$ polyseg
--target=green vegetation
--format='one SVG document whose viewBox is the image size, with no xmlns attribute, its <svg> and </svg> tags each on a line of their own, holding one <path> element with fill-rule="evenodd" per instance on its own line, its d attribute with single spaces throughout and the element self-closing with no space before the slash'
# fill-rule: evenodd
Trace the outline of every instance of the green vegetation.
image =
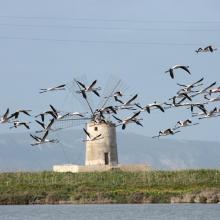
<svg viewBox="0 0 220 220">
<path fill-rule="evenodd" d="M 112 171 L 99 173 L 79 173 L 75 174 L 71 173 L 40 172 L 32 173 L 28 172 L 6 173 L 0 173 L 0 204 L 34 204 L 91 203 L 156 203 L 161 202 L 165 203 L 170 202 L 220 202 L 220 170 L 185 170 L 183 171 L 171 171 L 131 172 Z"/>
</svg>

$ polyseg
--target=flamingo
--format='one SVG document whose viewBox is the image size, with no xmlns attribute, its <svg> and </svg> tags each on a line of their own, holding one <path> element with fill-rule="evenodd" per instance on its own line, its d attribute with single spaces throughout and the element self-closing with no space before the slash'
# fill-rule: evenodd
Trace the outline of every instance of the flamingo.
<svg viewBox="0 0 220 220">
<path fill-rule="evenodd" d="M 47 111 L 43 112 L 35 116 L 35 118 L 39 117 L 40 115 L 42 122 L 44 122 L 45 116 L 46 115 L 52 115 L 54 119 L 54 117 L 56 117 L 53 112 L 54 111 Z"/>
<path fill-rule="evenodd" d="M 198 87 L 203 85 L 203 84 L 199 82 L 201 82 L 205 79 L 203 78 L 202 78 L 197 81 L 188 85 L 177 83 L 177 85 L 182 86 L 180 87 L 184 87 L 178 91 L 177 94 L 184 92 L 184 93 L 197 92 L 199 91 L 192 91 L 193 88 Z"/>
<path fill-rule="evenodd" d="M 208 90 L 216 84 L 216 82 L 213 82 L 213 83 L 206 87 L 207 88 L 202 89 L 196 93 L 192 95 L 191 94 L 191 98 L 201 94 L 204 93 L 208 92 L 206 91 Z"/>
<path fill-rule="evenodd" d="M 52 110 L 52 112 L 48 111 L 48 113 L 52 115 L 54 119 L 55 118 L 57 120 L 62 119 L 69 115 L 69 113 L 67 113 L 63 115 L 59 114 L 61 113 L 57 111 L 54 106 L 50 105 L 50 107 Z"/>
<path fill-rule="evenodd" d="M 114 95 L 107 96 L 103 98 L 107 98 L 114 97 L 115 101 L 118 101 L 118 97 L 122 97 L 123 95 L 124 94 L 120 91 L 117 91 L 112 94 Z"/>
<path fill-rule="evenodd" d="M 100 109 L 95 110 L 98 112 L 101 112 L 103 114 L 104 113 L 111 114 L 112 113 L 117 114 L 116 108 L 115 108 L 112 106 L 108 106 Z"/>
<path fill-rule="evenodd" d="M 137 94 L 135 95 L 130 99 L 128 101 L 124 102 L 118 99 L 117 101 L 119 101 L 122 105 L 118 108 L 124 108 L 133 106 L 134 104 L 131 103 L 137 98 L 138 94 Z"/>
<path fill-rule="evenodd" d="M 43 93 L 51 91 L 56 91 L 65 90 L 65 88 L 66 84 L 61 84 L 63 85 L 59 85 L 57 86 L 44 89 L 40 89 L 40 92 L 38 93 Z"/>
<path fill-rule="evenodd" d="M 87 139 L 85 140 L 83 140 L 83 142 L 90 141 L 94 141 L 99 140 L 104 138 L 102 137 L 101 139 L 102 134 L 98 134 L 97 136 L 91 137 L 91 135 L 84 127 L 83 129 L 87 137 Z"/>
<path fill-rule="evenodd" d="M 32 111 L 33 110 L 27 110 L 21 109 L 16 111 L 12 114 L 11 113 L 11 117 L 15 117 L 15 119 L 17 119 L 20 113 L 27 114 L 25 115 L 32 116 L 28 113 Z"/>
<path fill-rule="evenodd" d="M 86 116 L 83 114 L 86 114 L 89 112 L 82 113 L 78 112 L 71 112 L 67 114 L 69 115 L 67 116 L 78 116 L 83 118 L 84 117 Z"/>
<path fill-rule="evenodd" d="M 140 122 L 141 119 L 137 119 L 136 117 L 140 114 L 140 111 L 136 113 L 135 114 L 122 120 L 123 119 L 120 119 L 117 117 L 113 115 L 114 118 L 119 122 L 118 126 L 121 125 L 122 125 L 122 129 L 124 130 L 125 129 L 127 124 L 130 123 L 135 123 L 141 126 L 143 126 Z"/>
<path fill-rule="evenodd" d="M 185 70 L 188 74 L 191 74 L 189 70 L 189 66 L 180 65 L 176 65 L 172 67 L 166 71 L 165 72 L 165 73 L 169 73 L 172 79 L 174 78 L 174 70 L 177 69 L 181 69 Z"/>
<path fill-rule="evenodd" d="M 10 118 L 14 117 L 12 116 L 8 116 L 9 114 L 9 108 L 7 108 L 7 109 L 3 116 L 1 117 L 0 118 L 0 123 L 6 123 L 10 122 Z"/>
<path fill-rule="evenodd" d="M 161 104 L 160 104 L 155 101 L 155 102 L 151 104 L 147 104 L 147 105 L 143 107 L 136 103 L 135 105 L 139 108 L 142 110 L 140 111 L 148 111 L 146 112 L 150 113 L 150 109 L 156 109 L 156 108 L 162 111 L 162 112 L 166 112 L 165 111 Z"/>
<path fill-rule="evenodd" d="M 37 120 L 34 120 L 44 129 L 42 130 L 37 131 L 34 133 L 40 133 L 48 131 L 54 131 L 61 130 L 61 128 L 55 129 L 52 128 L 52 124 L 53 125 L 55 121 L 54 117 L 52 120 L 50 120 L 49 124 L 47 126 L 43 123 Z"/>
<path fill-rule="evenodd" d="M 196 123 L 192 124 L 192 121 L 189 119 L 185 119 L 187 120 L 181 121 L 181 120 L 177 122 L 177 123 L 174 129 L 176 130 L 177 129 L 183 127 L 185 127 L 197 125 L 200 123 Z"/>
<path fill-rule="evenodd" d="M 217 107 L 215 107 L 215 108 L 208 112 L 205 112 L 207 113 L 203 115 L 205 116 L 203 116 L 197 119 L 199 119 L 199 120 L 207 118 L 216 117 L 220 116 L 220 115 L 217 115 L 218 109 L 217 111 Z"/>
<path fill-rule="evenodd" d="M 35 136 L 31 134 L 29 135 L 37 142 L 32 144 L 31 145 L 33 146 L 42 144 L 51 143 L 58 143 L 60 142 L 56 139 L 46 139 L 47 135 L 48 137 L 49 131 L 50 130 L 47 130 L 42 138 L 41 138 L 37 136 Z"/>
<path fill-rule="evenodd" d="M 85 99 L 87 98 L 86 93 L 88 92 L 92 92 L 98 96 L 98 97 L 100 96 L 98 92 L 98 90 L 102 90 L 101 89 L 100 87 L 94 88 L 94 87 L 97 82 L 97 80 L 93 81 L 91 85 L 87 86 L 82 83 L 83 82 L 77 81 L 76 81 L 79 86 L 83 88 L 79 90 L 81 91 L 77 91 L 77 93 L 82 93 L 82 94 Z"/>
<path fill-rule="evenodd" d="M 30 129 L 29 124 L 32 122 L 26 122 L 14 121 L 13 124 L 15 124 L 11 127 L 10 128 L 10 129 L 15 128 L 17 128 L 19 126 L 24 126 L 28 129 Z"/>
<path fill-rule="evenodd" d="M 208 99 L 208 102 L 213 102 L 220 101 L 220 96 L 213 98 L 208 98 L 207 95 L 204 95 L 204 97 L 207 101 Z"/>
<path fill-rule="evenodd" d="M 151 138 L 159 138 L 160 136 L 164 136 L 173 135 L 180 132 L 181 131 L 173 131 L 175 130 L 171 128 L 167 128 L 169 129 L 161 130 L 159 131 L 159 135 L 154 136 Z"/>
<path fill-rule="evenodd" d="M 220 93 L 220 87 L 214 89 L 210 89 L 209 92 L 210 97 L 212 93 Z"/>
<path fill-rule="evenodd" d="M 199 53 L 200 52 L 213 52 L 217 50 L 217 48 L 214 48 L 210 45 L 204 48 L 201 48 L 201 47 L 196 50 L 195 52 Z"/>
</svg>

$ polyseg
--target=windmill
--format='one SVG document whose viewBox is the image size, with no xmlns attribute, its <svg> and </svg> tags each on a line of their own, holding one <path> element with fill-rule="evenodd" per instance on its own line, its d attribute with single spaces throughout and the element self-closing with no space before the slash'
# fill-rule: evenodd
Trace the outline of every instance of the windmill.
<svg viewBox="0 0 220 220">
<path fill-rule="evenodd" d="M 47 126 L 42 122 L 37 122 L 45 129 L 41 130 L 48 135 L 49 131 L 54 132 L 58 131 L 62 129 L 84 125 L 82 132 L 85 136 L 83 141 L 86 147 L 85 154 L 85 166 L 80 166 L 71 164 L 67 166 L 63 165 L 58 165 L 53 167 L 54 171 L 80 172 L 79 169 L 83 172 L 104 170 L 110 167 L 116 167 L 119 165 L 118 161 L 117 142 L 116 127 L 120 126 L 124 130 L 129 123 L 133 123 L 142 126 L 139 116 L 140 112 L 135 105 L 138 94 L 133 94 L 127 97 L 126 94 L 128 88 L 123 81 L 111 75 L 104 89 L 100 86 L 98 80 L 92 80 L 87 83 L 85 76 L 74 78 L 71 82 L 46 89 L 41 89 L 40 93 L 55 91 L 66 90 L 66 88 L 74 101 L 74 106 L 77 107 L 77 111 L 73 112 L 66 112 L 57 110 L 53 105 L 49 105 L 51 109 L 40 114 L 37 116 L 41 116 L 43 121 L 42 115 L 48 114 L 53 117 L 53 123 L 49 122 Z M 75 104 L 77 99 L 79 105 Z M 37 136 L 33 136 L 39 139 L 41 138 Z M 53 136 L 57 136 L 55 132 Z M 45 142 L 41 141 L 40 144 Z"/>
<path fill-rule="evenodd" d="M 74 93 L 77 98 L 80 102 L 84 101 L 84 106 L 85 104 L 90 115 L 89 119 L 86 122 L 86 129 L 84 129 L 87 138 L 85 142 L 86 146 L 85 165 L 117 165 L 118 163 L 117 143 L 116 132 L 116 124 L 112 122 L 111 116 L 117 113 L 114 103 L 115 101 L 114 96 L 115 92 L 121 91 L 121 90 L 125 91 L 124 85 L 122 81 L 111 77 L 111 80 L 107 82 L 108 86 L 104 90 L 104 96 L 101 92 L 101 87 L 97 86 L 97 79 L 88 84 L 83 83 L 85 82 L 77 79 L 74 79 L 73 83 Z M 92 96 L 100 101 L 95 107 L 92 100 Z M 94 138 L 99 136 L 101 138 Z"/>
</svg>

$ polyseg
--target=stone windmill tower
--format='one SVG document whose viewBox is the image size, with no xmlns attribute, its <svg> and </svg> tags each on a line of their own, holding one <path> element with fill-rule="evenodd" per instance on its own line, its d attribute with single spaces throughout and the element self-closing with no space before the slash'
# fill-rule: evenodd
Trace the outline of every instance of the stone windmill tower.
<svg viewBox="0 0 220 220">
<path fill-rule="evenodd" d="M 85 165 L 114 165 L 112 166 L 118 165 L 117 141 L 116 136 L 116 129 L 115 124 L 111 123 L 103 123 L 101 122 L 97 124 L 92 123 L 94 122 L 90 122 L 88 123 L 87 124 L 87 131 L 94 137 L 100 134 L 102 134 L 103 138 L 93 141 L 87 141 L 86 144 L 86 150 Z"/>
</svg>

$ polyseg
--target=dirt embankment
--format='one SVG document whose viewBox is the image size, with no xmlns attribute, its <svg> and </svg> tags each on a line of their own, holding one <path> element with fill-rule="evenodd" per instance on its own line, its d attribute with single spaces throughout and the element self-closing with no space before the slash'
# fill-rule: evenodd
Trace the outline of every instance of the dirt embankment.
<svg viewBox="0 0 220 220">
<path fill-rule="evenodd" d="M 121 203 L 128 204 L 138 204 L 161 203 L 208 203 L 206 204 L 215 203 L 220 203 L 220 190 L 215 190 L 205 190 L 200 192 L 192 193 L 187 193 L 173 196 L 172 193 L 162 193 L 157 195 L 139 192 L 135 192 L 126 195 L 126 197 L 123 196 L 123 201 L 121 198 L 117 199 L 113 197 L 107 197 L 98 193 L 97 192 L 97 196 L 89 197 L 85 198 L 83 197 L 63 198 L 57 195 L 51 194 L 45 195 L 44 197 L 40 196 L 35 197 L 28 194 L 9 196 L 4 198 L 0 196 L 0 205 L 11 205 L 15 204 L 19 205 L 38 204 L 42 204 L 40 205 L 47 204 L 117 204 Z M 118 195 L 118 197 L 122 197 L 122 195 Z"/>
</svg>

